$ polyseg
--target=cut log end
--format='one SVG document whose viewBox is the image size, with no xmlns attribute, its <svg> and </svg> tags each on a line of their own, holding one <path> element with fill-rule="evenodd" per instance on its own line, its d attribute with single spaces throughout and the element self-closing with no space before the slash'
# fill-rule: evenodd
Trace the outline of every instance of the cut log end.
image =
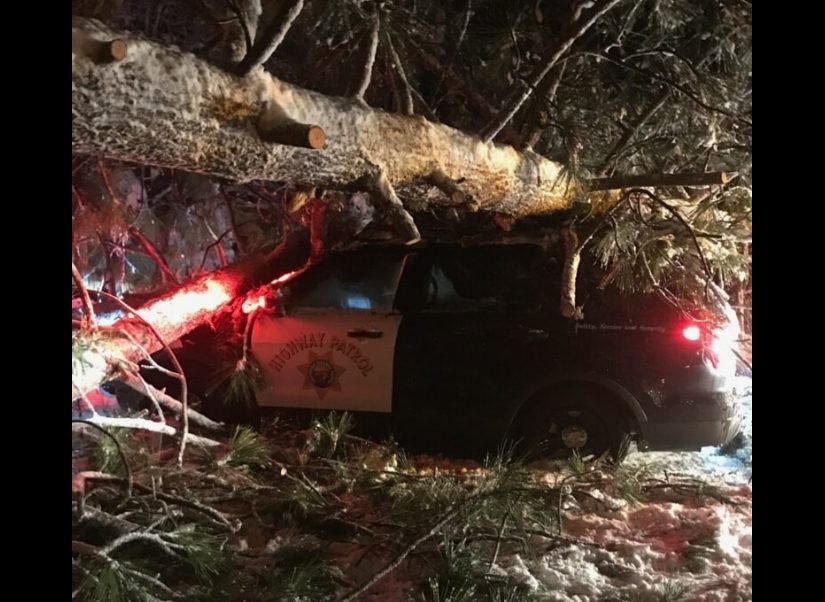
<svg viewBox="0 0 825 602">
<path fill-rule="evenodd" d="M 316 149 L 320 149 L 324 147 L 326 139 L 326 135 L 323 129 L 316 125 L 311 125 L 309 129 L 307 137 L 309 145 L 309 148 Z"/>
<path fill-rule="evenodd" d="M 112 60 L 117 61 L 123 60 L 127 54 L 127 43 L 123 40 L 117 39 L 112 41 L 108 45 L 108 53 Z"/>
<path fill-rule="evenodd" d="M 325 131 L 318 125 L 295 123 L 286 123 L 288 124 L 270 125 L 265 125 L 259 126 L 259 135 L 265 142 L 312 149 L 315 150 L 321 149 L 325 146 L 326 138 Z"/>
<path fill-rule="evenodd" d="M 108 42 L 100 42 L 96 49 L 94 53 L 94 57 L 98 63 L 108 63 L 121 61 L 127 56 L 128 48 L 126 41 L 119 39 L 115 39 Z"/>
</svg>

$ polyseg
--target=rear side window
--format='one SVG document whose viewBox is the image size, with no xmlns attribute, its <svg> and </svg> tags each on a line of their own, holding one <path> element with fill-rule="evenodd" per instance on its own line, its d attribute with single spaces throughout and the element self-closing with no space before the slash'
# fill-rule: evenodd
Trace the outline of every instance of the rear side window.
<svg viewBox="0 0 825 602">
<path fill-rule="evenodd" d="M 490 247 L 452 249 L 448 252 L 436 254 L 429 272 L 424 279 L 425 291 L 423 309 L 439 311 L 506 311 L 539 309 L 551 287 L 548 281 L 548 274 L 539 247 Z"/>
<path fill-rule="evenodd" d="M 404 257 L 393 255 L 371 254 L 351 254 L 338 257 L 316 267 L 297 279 L 288 289 L 288 302 L 291 309 L 314 308 L 360 310 L 391 310 L 398 285 Z"/>
</svg>

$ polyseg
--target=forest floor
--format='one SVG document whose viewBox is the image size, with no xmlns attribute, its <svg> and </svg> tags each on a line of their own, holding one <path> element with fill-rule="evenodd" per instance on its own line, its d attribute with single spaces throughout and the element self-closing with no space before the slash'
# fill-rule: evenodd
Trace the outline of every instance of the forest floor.
<svg viewBox="0 0 825 602">
<path fill-rule="evenodd" d="M 388 602 L 418 600 L 425 602 L 493 601 L 622 602 L 743 602 L 752 599 L 752 403 L 750 379 L 742 379 L 744 421 L 741 436 L 725 450 L 710 448 L 691 453 L 632 453 L 618 466 L 575 457 L 563 462 L 518 464 L 504 452 L 484 462 L 420 455 L 408 456 L 391 443 L 377 444 L 351 435 L 347 416 L 327 416 L 303 431 L 275 420 L 256 432 L 239 429 L 216 454 L 191 449 L 183 470 L 158 459 L 153 439 L 120 438 L 136 482 L 145 486 L 126 499 L 112 486 L 86 493 L 84 514 L 73 518 L 73 550 L 97 550 L 94 564 L 84 564 L 86 556 L 73 554 L 77 598 L 105 602 L 141 587 L 157 599 L 279 601 L 356 600 Z M 91 469 L 123 475 L 104 439 L 95 439 L 93 452 L 77 450 L 72 475 Z M 147 548 L 123 538 L 106 546 L 101 523 L 111 529 L 116 520 L 100 521 L 103 514 L 140 526 Z M 200 557 L 184 546 L 197 544 Z M 160 541 L 184 547 L 163 548 Z M 192 539 L 193 530 L 205 537 Z"/>
</svg>

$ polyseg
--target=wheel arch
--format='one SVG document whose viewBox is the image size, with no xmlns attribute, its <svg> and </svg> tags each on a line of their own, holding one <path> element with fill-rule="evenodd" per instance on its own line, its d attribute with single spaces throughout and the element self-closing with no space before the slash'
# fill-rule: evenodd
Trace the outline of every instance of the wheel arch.
<svg viewBox="0 0 825 602">
<path fill-rule="evenodd" d="M 627 389 L 618 383 L 600 374 L 583 373 L 581 374 L 570 374 L 549 379 L 531 388 L 515 408 L 507 422 L 507 431 L 511 432 L 519 417 L 526 409 L 549 393 L 572 389 L 585 389 L 605 393 L 617 402 L 616 407 L 624 417 L 630 420 L 630 424 L 640 427 L 641 424 L 649 421 L 646 412 L 634 395 Z"/>
</svg>

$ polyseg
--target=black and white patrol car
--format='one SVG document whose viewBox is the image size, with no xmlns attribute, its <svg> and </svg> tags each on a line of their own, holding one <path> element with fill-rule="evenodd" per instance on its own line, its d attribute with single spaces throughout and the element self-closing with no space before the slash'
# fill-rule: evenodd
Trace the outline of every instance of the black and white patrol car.
<svg viewBox="0 0 825 602">
<path fill-rule="evenodd" d="M 258 315 L 252 333 L 252 350 L 263 369 L 266 385 L 257 394 L 258 406 L 381 413 L 389 416 L 394 434 L 402 440 L 408 436 L 443 449 L 493 450 L 503 439 L 520 440 L 564 453 L 571 449 L 598 454 L 617 447 L 626 434 L 635 435 L 642 447 L 654 450 L 692 449 L 729 442 L 739 430 L 738 402 L 734 393 L 735 358 L 732 349 L 738 334 L 735 317 L 722 325 L 691 321 L 656 296 L 623 297 L 606 291 L 580 292 L 584 317 L 572 321 L 559 315 L 560 265 L 538 245 L 436 246 L 417 248 L 365 248 L 332 256 L 282 287 L 278 310 Z"/>
</svg>

